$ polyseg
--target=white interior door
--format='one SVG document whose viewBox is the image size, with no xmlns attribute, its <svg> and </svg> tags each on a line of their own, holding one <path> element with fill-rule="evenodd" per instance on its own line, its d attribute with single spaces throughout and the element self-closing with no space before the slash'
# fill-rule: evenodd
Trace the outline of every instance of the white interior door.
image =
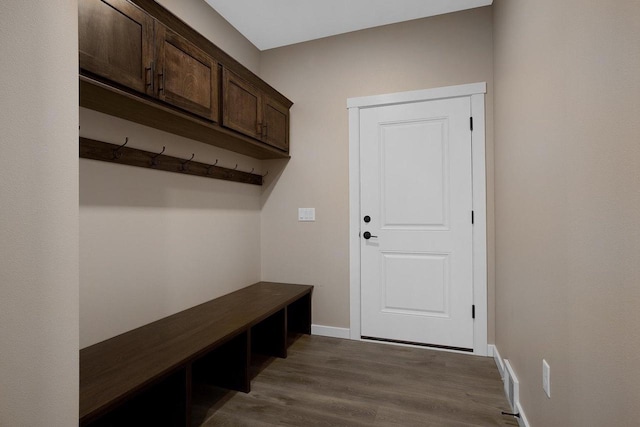
<svg viewBox="0 0 640 427">
<path fill-rule="evenodd" d="M 366 337 L 468 349 L 473 349 L 474 331 L 473 316 L 472 160 L 470 119 L 471 101 L 469 97 L 454 98 L 360 109 L 361 237 L 361 336 Z"/>
</svg>

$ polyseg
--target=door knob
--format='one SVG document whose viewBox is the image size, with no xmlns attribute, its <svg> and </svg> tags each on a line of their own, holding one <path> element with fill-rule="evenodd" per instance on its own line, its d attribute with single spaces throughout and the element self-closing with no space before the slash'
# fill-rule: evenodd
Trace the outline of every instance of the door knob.
<svg viewBox="0 0 640 427">
<path fill-rule="evenodd" d="M 373 238 L 377 238 L 379 236 L 372 235 L 370 232 L 366 231 L 363 233 L 363 237 L 367 240 L 373 237 Z"/>
</svg>

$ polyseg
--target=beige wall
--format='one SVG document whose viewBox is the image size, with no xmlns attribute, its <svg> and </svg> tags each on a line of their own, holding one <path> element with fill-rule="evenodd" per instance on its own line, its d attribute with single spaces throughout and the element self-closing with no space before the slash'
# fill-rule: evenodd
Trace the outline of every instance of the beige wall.
<svg viewBox="0 0 640 427">
<path fill-rule="evenodd" d="M 80 345 L 84 347 L 253 283 L 260 280 L 260 186 L 190 176 L 80 159 Z M 261 169 L 260 161 L 86 109 L 80 109 L 81 136 L 120 144 L 127 135 L 131 146 L 158 152 L 167 147 L 165 154 L 186 158 L 195 152 L 197 161 L 213 164 L 219 158 L 219 165 L 233 168 L 237 163 L 242 170 Z"/>
<path fill-rule="evenodd" d="M 640 417 L 640 333 L 640 257 L 640 167 L 640 97 L 640 5 L 634 0 L 611 2 L 573 0 L 561 2 L 549 0 L 534 2 L 496 0 L 494 4 L 495 76 L 496 308 L 496 343 L 503 357 L 510 359 L 521 383 L 521 402 L 532 426 L 636 426 Z M 552 399 L 545 397 L 541 384 L 542 358 L 551 364 Z"/>
<path fill-rule="evenodd" d="M 80 159 L 80 347 L 84 347 L 260 280 L 260 187 L 224 181 L 168 173 Z M 240 170 L 263 169 L 260 161 L 93 111 L 80 109 L 81 136 L 113 143 L 121 143 L 129 136 L 129 146 L 159 152 L 164 145 L 168 148 L 165 154 L 185 158 L 195 152 L 197 162 L 214 163 L 218 158 L 220 166 L 233 167 L 237 164 Z M 253 71 L 259 70 L 259 51 L 201 0 L 163 0 L 159 2 Z"/>
<path fill-rule="evenodd" d="M 19 0 L 0 1 L 0 72 L 1 128 L 0 184 L 0 426 L 69 426 L 77 424 L 78 404 L 78 185 L 77 137 L 78 133 L 77 72 L 77 1 L 26 2 Z"/>
<path fill-rule="evenodd" d="M 492 172 L 492 79 L 492 14 L 490 8 L 482 8 L 341 35 L 262 52 L 261 74 L 295 103 L 291 113 L 291 159 L 285 167 L 283 162 L 272 162 L 271 168 L 279 166 L 282 173 L 264 193 L 262 215 L 262 279 L 314 284 L 314 324 L 349 328 L 349 282 L 348 115 L 346 107 L 347 98 L 484 81 L 488 83 L 487 110 L 487 146 L 488 170 Z M 297 223 L 297 207 L 316 207 L 317 221 L 310 223 Z M 490 341 L 493 337 L 493 268 L 489 280 Z M 491 172 L 488 177 L 489 195 L 489 235 L 492 236 L 492 192 L 493 178 Z M 490 239 L 490 254 L 494 242 Z"/>
</svg>

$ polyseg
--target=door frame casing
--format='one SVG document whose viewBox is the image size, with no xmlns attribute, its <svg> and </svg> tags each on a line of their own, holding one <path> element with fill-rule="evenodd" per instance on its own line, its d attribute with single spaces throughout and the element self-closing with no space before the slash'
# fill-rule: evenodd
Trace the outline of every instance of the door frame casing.
<svg viewBox="0 0 640 427">
<path fill-rule="evenodd" d="M 477 83 L 379 95 L 351 98 L 346 101 L 349 114 L 349 153 L 350 257 L 350 340 L 361 340 L 361 283 L 360 270 L 361 266 L 360 241 L 361 224 L 360 187 L 360 109 L 408 103 L 464 97 L 470 98 L 473 121 L 472 142 L 472 180 L 474 223 L 472 230 L 473 246 L 473 303 L 475 307 L 474 336 L 473 354 L 484 356 L 488 355 L 487 271 L 486 202 L 485 125 L 485 104 L 486 82 Z"/>
</svg>

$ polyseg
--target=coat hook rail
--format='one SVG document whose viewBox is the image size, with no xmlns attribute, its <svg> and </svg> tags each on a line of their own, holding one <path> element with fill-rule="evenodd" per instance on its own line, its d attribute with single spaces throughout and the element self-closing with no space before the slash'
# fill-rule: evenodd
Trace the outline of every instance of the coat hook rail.
<svg viewBox="0 0 640 427">
<path fill-rule="evenodd" d="M 212 178 L 257 185 L 262 185 L 262 175 L 244 172 L 238 169 L 237 164 L 234 169 L 217 166 L 218 160 L 213 164 L 207 164 L 194 161 L 195 152 L 189 160 L 170 156 L 164 155 L 165 146 L 161 152 L 151 152 L 125 146 L 127 145 L 128 137 L 123 145 L 120 145 L 79 137 L 79 157 L 96 160 L 164 171 Z"/>
</svg>

